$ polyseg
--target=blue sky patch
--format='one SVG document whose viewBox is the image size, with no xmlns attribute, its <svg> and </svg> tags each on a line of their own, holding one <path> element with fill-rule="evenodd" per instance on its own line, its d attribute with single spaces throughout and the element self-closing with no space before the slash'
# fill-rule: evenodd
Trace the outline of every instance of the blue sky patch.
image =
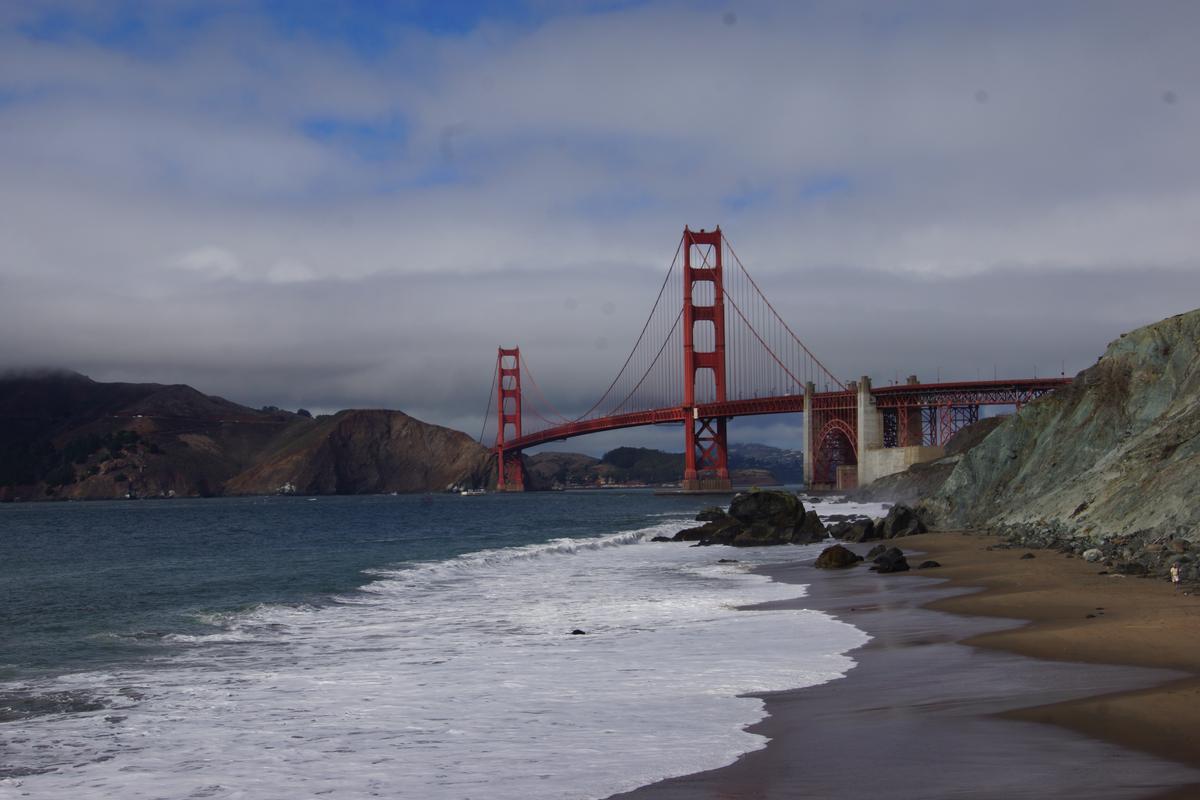
<svg viewBox="0 0 1200 800">
<path fill-rule="evenodd" d="M 810 177 L 802 183 L 799 192 L 799 196 L 801 200 L 809 201 L 818 200 L 849 193 L 853 187 L 853 183 L 849 176 L 843 173 L 833 172 Z"/>
<path fill-rule="evenodd" d="M 407 142 L 408 127 L 403 115 L 395 114 L 379 120 L 358 120 L 319 116 L 306 119 L 299 127 L 310 140 L 348 152 L 365 161 L 383 161 L 399 155 Z"/>
</svg>

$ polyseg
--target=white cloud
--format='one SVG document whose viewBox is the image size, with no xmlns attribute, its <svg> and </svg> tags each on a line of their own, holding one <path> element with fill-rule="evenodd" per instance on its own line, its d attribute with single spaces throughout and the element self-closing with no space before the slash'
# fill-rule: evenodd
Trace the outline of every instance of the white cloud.
<svg viewBox="0 0 1200 800">
<path fill-rule="evenodd" d="M 440 421 L 467 419 L 482 402 L 496 344 L 521 343 L 548 394 L 579 407 L 606 385 L 648 309 L 683 225 L 723 225 L 743 258 L 806 341 L 841 375 L 924 372 L 1087 364 L 1119 329 L 1177 312 L 1200 287 L 1194 230 L 1200 230 L 1200 57 L 1193 43 L 1200 6 L 1166 3 L 908 5 L 736 3 L 736 26 L 723 23 L 724 6 L 701 11 L 667 2 L 590 15 L 564 15 L 532 28 L 486 25 L 466 36 L 399 35 L 396 51 L 365 61 L 340 45 L 278 33 L 238 8 L 200 35 L 148 60 L 76 40 L 58 44 L 0 31 L 0 362 L 50 361 L 106 377 L 186 381 L 251 402 L 316 406 L 395 405 Z M 377 158 L 361 159 L 349 145 L 306 137 L 303 123 L 317 118 L 370 126 L 395 117 L 406 131 Z"/>
<path fill-rule="evenodd" d="M 211 277 L 219 278 L 236 277 L 241 274 L 242 270 L 240 262 L 234 254 L 223 248 L 212 246 L 208 246 L 185 252 L 174 259 L 172 263 L 179 268 Z"/>
</svg>

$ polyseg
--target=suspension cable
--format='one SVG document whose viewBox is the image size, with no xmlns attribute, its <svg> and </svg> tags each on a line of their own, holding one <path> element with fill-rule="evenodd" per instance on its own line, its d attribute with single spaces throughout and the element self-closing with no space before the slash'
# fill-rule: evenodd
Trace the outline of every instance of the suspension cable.
<svg viewBox="0 0 1200 800">
<path fill-rule="evenodd" d="M 478 441 L 482 447 L 486 432 L 487 423 L 490 416 L 490 410 L 492 406 L 492 401 L 495 395 L 499 365 L 499 359 L 497 359 L 493 375 L 483 423 Z"/>
<path fill-rule="evenodd" d="M 660 289 L 655 302 L 638 338 L 621 368 L 609 386 L 597 401 L 586 411 L 571 421 L 577 421 L 585 418 L 600 406 L 621 378 L 641 343 L 652 320 L 676 266 L 683 246 L 683 238 L 682 235 L 671 265 Z"/>
<path fill-rule="evenodd" d="M 532 385 L 537 395 L 545 405 L 549 413 L 560 418 L 564 422 L 570 421 L 568 417 L 557 409 L 546 397 L 538 384 L 526 362 L 526 358 L 522 355 L 521 362 L 521 369 Z"/>
<path fill-rule="evenodd" d="M 846 388 L 815 355 L 791 329 L 777 311 L 746 269 L 737 255 L 727 237 L 722 233 L 722 238 L 738 266 L 758 294 L 763 300 L 769 310 L 802 349 L 825 374 L 830 379 L 845 392 Z"/>
<path fill-rule="evenodd" d="M 670 343 L 676 329 L 683 315 L 682 307 L 676 317 L 675 321 L 659 349 L 655 357 L 639 381 L 620 403 L 611 410 L 610 415 L 614 414 L 621 409 L 624 405 L 637 391 L 653 370 L 659 359 L 662 355 L 668 343 Z"/>
<path fill-rule="evenodd" d="M 724 296 L 759 342 L 773 359 L 795 383 L 803 387 L 803 382 L 798 379 L 778 357 L 764 340 L 752 324 L 747 319 L 739 307 L 733 300 L 728 293 L 723 291 Z"/>
</svg>

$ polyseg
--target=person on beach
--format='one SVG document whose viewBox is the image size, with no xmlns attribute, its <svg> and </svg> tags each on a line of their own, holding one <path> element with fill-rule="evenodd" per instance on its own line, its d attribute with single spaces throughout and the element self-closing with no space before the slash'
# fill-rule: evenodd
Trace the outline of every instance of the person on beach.
<svg viewBox="0 0 1200 800">
<path fill-rule="evenodd" d="M 1178 563 L 1173 563 L 1170 569 L 1171 580 L 1175 588 L 1178 590 L 1181 586 L 1180 579 L 1180 568 Z"/>
</svg>

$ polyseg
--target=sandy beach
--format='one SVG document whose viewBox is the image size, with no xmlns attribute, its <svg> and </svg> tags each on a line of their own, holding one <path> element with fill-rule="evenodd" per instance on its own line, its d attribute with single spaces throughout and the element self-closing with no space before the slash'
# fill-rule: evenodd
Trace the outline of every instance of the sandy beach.
<svg viewBox="0 0 1200 800">
<path fill-rule="evenodd" d="M 941 568 L 880 576 L 863 568 L 825 573 L 803 562 L 770 569 L 774 579 L 809 584 L 809 595 L 794 605 L 824 611 L 866 630 L 874 639 L 852 655 L 858 663 L 844 679 L 814 687 L 763 696 L 769 716 L 749 730 L 768 738 L 766 746 L 721 769 L 673 779 L 618 796 L 624 800 L 673 800 L 685 798 L 997 798 L 1029 797 L 1182 799 L 1200 797 L 1200 602 L 1163 582 L 1103 574 L 1106 568 L 1052 551 L 1009 549 L 996 537 L 940 533 L 896 540 L 915 565 L 927 557 L 943 563 Z"/>
</svg>

